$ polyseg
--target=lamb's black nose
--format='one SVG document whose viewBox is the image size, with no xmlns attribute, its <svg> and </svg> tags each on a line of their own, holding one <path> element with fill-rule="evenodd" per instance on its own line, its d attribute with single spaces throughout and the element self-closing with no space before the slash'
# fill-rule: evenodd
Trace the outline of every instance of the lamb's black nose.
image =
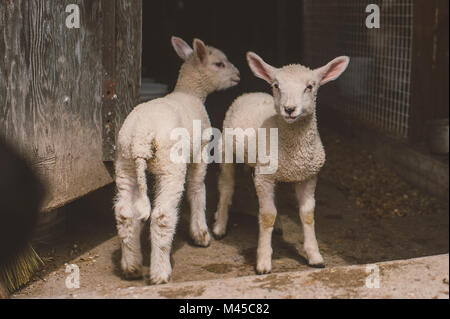
<svg viewBox="0 0 450 319">
<path fill-rule="evenodd" d="M 289 107 L 284 107 L 285 112 L 289 115 L 290 115 L 294 112 L 295 108 L 296 107 L 287 106 Z"/>
</svg>

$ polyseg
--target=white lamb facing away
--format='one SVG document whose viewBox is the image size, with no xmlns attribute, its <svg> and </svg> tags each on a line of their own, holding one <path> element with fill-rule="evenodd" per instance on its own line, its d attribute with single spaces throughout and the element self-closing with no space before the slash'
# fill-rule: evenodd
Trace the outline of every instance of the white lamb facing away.
<svg viewBox="0 0 450 319">
<path fill-rule="evenodd" d="M 193 120 L 201 120 L 202 130 L 210 127 L 210 121 L 204 105 L 207 95 L 217 90 L 222 90 L 236 85 L 240 80 L 238 71 L 221 51 L 205 44 L 200 40 L 194 38 L 193 49 L 180 38 L 172 37 L 172 45 L 179 56 L 184 60 L 174 91 L 166 96 L 139 105 L 133 109 L 124 122 L 117 139 L 117 154 L 115 164 L 117 195 L 115 199 L 115 216 L 122 250 L 121 267 L 124 274 L 128 279 L 142 276 L 142 257 L 140 239 L 141 230 L 145 220 L 150 217 L 151 260 L 150 265 L 150 282 L 156 284 L 168 282 L 171 274 L 170 251 L 178 217 L 178 205 L 184 189 L 185 177 L 187 173 L 187 191 L 191 212 L 190 232 L 195 244 L 206 247 L 211 242 L 205 216 L 205 190 L 204 179 L 208 165 L 204 162 L 196 164 L 174 163 L 170 157 L 170 151 L 176 141 L 169 139 L 174 128 L 186 128 L 192 138 Z M 153 211 L 147 193 L 146 169 L 155 176 L 156 194 Z M 203 146 L 194 152 L 200 152 Z M 193 150 L 191 137 L 191 150 Z"/>
<path fill-rule="evenodd" d="M 325 161 L 325 152 L 317 129 L 316 112 L 316 96 L 320 86 L 339 77 L 348 66 L 349 58 L 345 56 L 336 58 L 323 67 L 313 70 L 298 64 L 276 68 L 266 63 L 255 53 L 247 52 L 247 61 L 253 73 L 258 77 L 268 82 L 273 87 L 273 96 L 265 93 L 253 93 L 245 94 L 236 99 L 228 110 L 222 128 L 240 128 L 244 130 L 251 128 L 255 131 L 259 128 L 278 128 L 278 168 L 274 174 L 264 174 L 258 173 L 263 164 L 258 160 L 253 164 L 245 162 L 249 165 L 255 167 L 254 182 L 259 204 L 259 235 L 256 271 L 260 274 L 272 272 L 271 260 L 272 254 L 271 239 L 277 213 L 274 201 L 274 189 L 277 182 L 290 182 L 295 183 L 296 196 L 299 202 L 299 213 L 304 233 L 304 246 L 310 266 L 324 267 L 324 261 L 319 251 L 314 228 L 315 191 L 317 176 Z M 234 165 L 223 163 L 221 167 L 221 172 L 218 184 L 220 194 L 213 234 L 219 238 L 225 236 L 228 217 L 228 211 L 231 204 L 234 187 Z"/>
</svg>

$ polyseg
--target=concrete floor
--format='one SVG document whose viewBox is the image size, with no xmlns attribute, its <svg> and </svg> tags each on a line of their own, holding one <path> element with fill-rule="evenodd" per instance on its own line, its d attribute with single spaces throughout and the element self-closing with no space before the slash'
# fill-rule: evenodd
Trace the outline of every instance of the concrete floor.
<svg viewBox="0 0 450 319">
<path fill-rule="evenodd" d="M 115 288 L 107 292 L 94 290 L 87 292 L 74 291 L 57 297 L 60 298 L 93 299 L 97 298 L 156 299 L 168 298 L 175 299 L 263 299 L 267 298 L 274 299 L 322 299 L 326 298 L 391 299 L 407 298 L 432 299 L 449 299 L 449 254 L 386 262 L 367 265 L 333 267 L 329 269 L 288 272 L 259 276 L 255 275 L 236 278 L 194 281 L 142 287 Z M 216 308 L 214 312 L 220 312 L 221 308 Z M 52 294 L 47 298 L 56 298 Z"/>
<path fill-rule="evenodd" d="M 421 215 L 376 217 L 346 198 L 344 193 L 331 183 L 319 179 L 317 191 L 316 227 L 318 242 L 328 268 L 397 260 L 449 253 L 449 222 L 448 209 Z M 122 278 L 119 269 L 120 252 L 118 240 L 116 236 L 111 205 L 114 189 L 111 185 L 69 205 L 64 210 L 66 217 L 66 232 L 59 231 L 59 237 L 54 238 L 45 245 L 39 245 L 38 250 L 46 263 L 42 272 L 26 287 L 13 296 L 19 298 L 59 297 L 75 295 L 108 296 L 113 290 L 147 286 L 145 280 L 128 281 Z M 186 203 L 182 203 L 180 220 L 172 250 L 173 268 L 172 283 L 229 279 L 254 275 L 257 240 L 257 221 L 256 217 L 257 203 L 250 176 L 241 171 L 233 206 L 228 235 L 220 241 L 213 240 L 209 248 L 194 247 L 190 242 L 188 228 L 188 211 Z M 302 247 L 302 231 L 297 212 L 297 206 L 291 185 L 280 185 L 277 191 L 277 205 L 283 231 L 283 235 L 275 234 L 273 238 L 273 274 L 307 272 L 312 269 L 307 266 Z M 208 204 L 207 212 L 210 228 L 217 200 L 216 187 L 217 167 L 212 165 L 207 176 Z M 77 264 L 80 269 L 80 288 L 75 290 L 66 289 L 65 281 L 68 275 L 65 264 Z M 447 292 L 448 296 L 448 258 L 447 254 Z M 409 298 L 405 289 L 405 294 L 394 296 Z M 146 265 L 148 266 L 148 248 L 146 248 Z M 291 295 L 293 299 L 303 295 Z M 359 297 L 355 294 L 347 297 Z M 143 234 L 144 241 L 148 236 Z"/>
</svg>

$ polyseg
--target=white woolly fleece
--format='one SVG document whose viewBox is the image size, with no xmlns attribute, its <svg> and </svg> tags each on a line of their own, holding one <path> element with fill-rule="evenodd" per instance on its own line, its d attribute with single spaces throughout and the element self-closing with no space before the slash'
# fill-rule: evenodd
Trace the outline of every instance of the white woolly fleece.
<svg viewBox="0 0 450 319">
<path fill-rule="evenodd" d="M 325 162 L 325 153 L 317 128 L 316 114 L 314 113 L 291 124 L 286 123 L 277 113 L 275 108 L 273 96 L 265 93 L 248 93 L 239 97 L 235 100 L 227 111 L 223 125 L 223 128 L 241 128 L 243 129 L 252 128 L 256 130 L 259 128 L 278 128 L 278 168 L 276 172 L 265 177 L 280 182 L 300 182 L 309 179 L 317 174 Z"/>
</svg>

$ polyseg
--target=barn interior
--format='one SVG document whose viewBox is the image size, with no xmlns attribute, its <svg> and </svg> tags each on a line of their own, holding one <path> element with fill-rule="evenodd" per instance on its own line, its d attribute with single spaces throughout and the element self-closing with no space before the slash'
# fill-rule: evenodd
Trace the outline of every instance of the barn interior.
<svg viewBox="0 0 450 319">
<path fill-rule="evenodd" d="M 231 62 L 240 70 L 241 82 L 237 87 L 211 94 L 207 99 L 206 106 L 213 127 L 221 128 L 226 111 L 236 97 L 246 92 L 271 92 L 270 87 L 251 73 L 244 54 L 252 50 L 275 66 L 299 63 L 315 69 L 337 56 L 348 55 L 352 61 L 344 76 L 320 89 L 318 100 L 318 124 L 328 159 L 319 176 L 316 198 L 316 233 L 327 267 L 349 266 L 446 254 L 449 250 L 448 155 L 448 1 L 383 0 L 369 1 L 379 6 L 381 29 L 366 27 L 368 1 L 297 0 L 219 1 L 154 0 L 142 2 L 142 101 L 164 95 L 173 89 L 181 62 L 170 44 L 170 37 L 175 34 L 190 43 L 195 37 L 223 50 Z M 42 214 L 32 243 L 45 264 L 31 282 L 15 293 L 16 298 L 69 296 L 108 297 L 114 290 L 147 286 L 147 280 L 126 280 L 120 273 L 120 246 L 116 232 L 112 203 L 115 192 L 114 183 L 107 185 Z M 250 172 L 239 165 L 227 237 L 213 241 L 208 248 L 195 247 L 189 236 L 189 206 L 183 198 L 172 254 L 173 283 L 233 278 L 254 275 L 258 234 L 258 204 Z M 275 195 L 282 231 L 273 235 L 273 270 L 275 274 L 309 269 L 303 248 L 303 234 L 292 184 L 280 184 Z M 209 166 L 206 180 L 208 224 L 211 228 L 218 199 L 217 184 L 219 165 L 214 163 Z M 81 287 L 75 291 L 68 291 L 65 284 L 67 264 L 78 264 L 82 272 Z M 142 237 L 145 268 L 149 266 L 148 225 Z M 190 297 L 193 292 L 178 295 L 171 290 L 161 297 Z"/>
</svg>

